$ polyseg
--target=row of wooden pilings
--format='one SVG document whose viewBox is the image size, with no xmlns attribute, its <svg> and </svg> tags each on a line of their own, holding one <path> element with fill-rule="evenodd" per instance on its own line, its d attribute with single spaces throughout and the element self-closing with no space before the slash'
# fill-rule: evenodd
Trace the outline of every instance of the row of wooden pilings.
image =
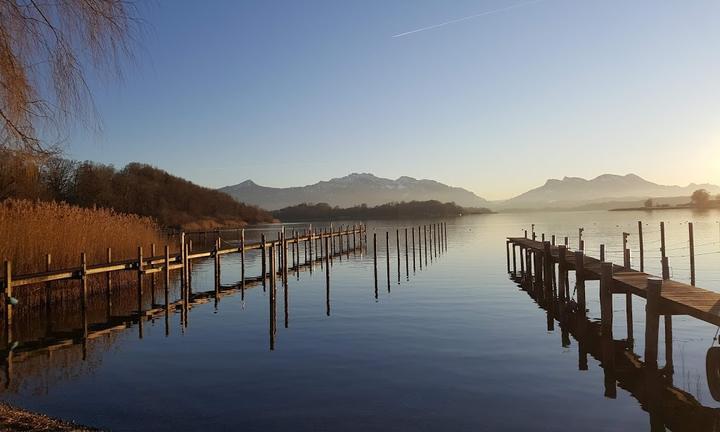
<svg viewBox="0 0 720 432">
<path fill-rule="evenodd" d="M 670 278 L 670 268 L 669 264 L 668 249 L 666 243 L 666 227 L 665 222 L 659 222 L 660 242 L 660 261 L 662 278 L 666 280 Z M 696 282 L 695 243 L 694 226 L 693 222 L 688 222 L 688 240 L 687 253 L 690 275 L 690 283 L 694 286 Z M 643 222 L 638 220 L 637 225 L 638 251 L 638 267 L 641 272 L 645 272 L 645 244 L 643 228 Z M 628 246 L 628 237 L 633 234 L 629 232 L 622 232 L 622 244 L 623 266 L 627 268 L 631 267 L 632 256 L 631 250 Z M 578 230 L 578 250 L 585 251 L 584 228 L 580 227 Z M 533 240 L 537 240 L 537 234 L 535 231 L 535 224 L 531 224 L 531 228 L 530 237 L 528 237 L 528 230 L 524 230 L 524 236 Z M 601 261 L 605 261 L 605 244 L 600 244 L 599 251 Z M 556 235 L 551 235 L 551 243 L 554 247 L 556 243 Z M 566 235 L 564 238 L 564 246 L 569 247 L 569 239 Z M 545 234 L 541 233 L 541 241 L 545 241 Z"/>
<path fill-rule="evenodd" d="M 554 258 L 551 252 L 552 241 L 542 241 L 542 250 L 517 245 L 507 240 L 507 251 L 508 273 L 519 279 L 521 284 L 533 291 L 537 299 L 549 306 L 553 305 L 574 307 L 584 318 L 587 314 L 585 255 L 582 250 L 570 251 L 566 245 L 558 245 L 558 259 Z M 613 263 L 602 261 L 601 266 L 601 273 L 599 282 L 601 323 L 602 333 L 612 340 L 613 322 L 612 293 L 624 293 L 626 297 L 626 317 L 627 339 L 631 344 L 634 339 L 633 330 L 633 316 L 632 293 L 616 290 L 613 279 Z M 659 320 L 661 313 L 660 302 L 663 283 L 663 279 L 650 277 L 648 281 L 646 302 L 645 349 L 644 358 L 647 365 L 657 367 Z M 666 350 L 665 355 L 667 371 L 672 372 L 672 315 L 664 313 L 664 319 Z M 570 269 L 567 262 L 568 253 L 574 253 L 575 273 L 575 283 L 574 292 L 570 293 L 569 274 Z M 519 250 L 520 264 L 518 269 L 517 260 L 516 245 Z"/>
<path fill-rule="evenodd" d="M 447 224 L 443 222 L 417 226 L 417 243 L 416 239 L 416 227 L 404 228 L 404 251 L 406 278 L 409 279 L 410 261 L 412 255 L 412 268 L 414 273 L 418 266 L 422 271 L 424 258 L 424 264 L 427 268 L 429 256 L 430 262 L 447 249 Z M 373 245 L 375 298 L 378 299 L 378 254 L 377 231 L 373 235 Z M 385 240 L 387 281 L 387 288 L 389 293 L 391 288 L 390 267 L 390 231 L 385 231 Z M 396 229 L 395 237 L 397 260 L 397 283 L 400 284 L 401 274 L 401 255 L 402 251 L 400 237 L 400 229 Z"/>
<path fill-rule="evenodd" d="M 13 342 L 13 308 L 21 306 L 13 296 L 13 290 L 30 285 L 45 284 L 47 293 L 46 308 L 51 307 L 50 295 L 51 281 L 78 280 L 81 315 L 81 337 L 86 340 L 88 333 L 87 307 L 88 303 L 88 278 L 93 275 L 104 274 L 109 314 L 112 308 L 113 273 L 121 271 L 134 271 L 137 275 L 136 291 L 137 295 L 137 309 L 134 315 L 139 318 L 139 335 L 143 335 L 143 317 L 163 307 L 167 318 L 173 306 L 181 311 L 181 324 L 186 327 L 188 306 L 193 296 L 192 287 L 192 261 L 198 259 L 213 258 L 215 270 L 215 299 L 219 299 L 221 262 L 220 257 L 225 254 L 240 253 L 241 277 L 238 284 L 243 294 L 247 278 L 245 274 L 245 252 L 252 250 L 260 250 L 262 258 L 262 270 L 261 279 L 264 287 L 269 275 L 267 263 L 271 246 L 277 257 L 282 278 L 286 281 L 289 269 L 295 269 L 313 262 L 325 260 L 331 264 L 334 256 L 342 257 L 343 253 L 349 254 L 350 250 L 361 249 L 367 241 L 366 225 L 339 226 L 336 230 L 332 226 L 328 229 L 315 229 L 311 227 L 301 235 L 296 230 L 289 236 L 284 227 L 278 231 L 276 240 L 267 240 L 263 233 L 260 243 L 246 244 L 244 230 L 241 230 L 239 244 L 223 247 L 223 240 L 218 237 L 212 250 L 193 252 L 192 243 L 183 233 L 180 239 L 180 253 L 171 255 L 169 245 L 164 246 L 164 255 L 156 256 L 154 244 L 151 248 L 151 256 L 146 258 L 142 247 L 138 247 L 137 259 L 113 262 L 111 252 L 108 248 L 108 262 L 90 266 L 85 253 L 80 253 L 80 264 L 78 268 L 55 270 L 40 274 L 15 276 L 12 271 L 12 262 L 8 260 L 3 264 L 2 299 L 4 339 L 8 348 Z M 180 270 L 180 302 L 171 302 L 169 296 L 172 270 Z M 162 274 L 164 287 L 164 304 L 157 304 L 155 297 L 158 272 Z M 150 280 L 152 296 L 150 309 L 144 308 L 146 275 L 152 275 Z M 301 261 L 300 244 L 303 245 L 305 259 Z M 166 332 L 169 324 L 166 319 Z"/>
</svg>

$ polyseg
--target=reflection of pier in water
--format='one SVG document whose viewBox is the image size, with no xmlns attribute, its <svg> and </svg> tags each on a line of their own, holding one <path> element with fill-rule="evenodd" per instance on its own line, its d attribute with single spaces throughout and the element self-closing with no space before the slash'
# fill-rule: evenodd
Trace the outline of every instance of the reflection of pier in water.
<svg viewBox="0 0 720 432">
<path fill-rule="evenodd" d="M 571 302 L 564 302 L 555 295 L 546 296 L 542 289 L 538 289 L 537 282 L 533 277 L 511 274 L 513 280 L 546 311 L 548 331 L 554 331 L 556 319 L 561 331 L 561 343 L 564 348 L 571 345 L 570 335 L 577 341 L 578 359 L 578 371 L 588 370 L 588 356 L 595 358 L 604 372 L 605 396 L 614 400 L 617 396 L 617 386 L 625 390 L 640 403 L 642 409 L 649 413 L 650 430 L 655 431 L 692 432 L 720 430 L 720 409 L 704 406 L 691 394 L 673 385 L 672 337 L 666 338 L 666 352 L 669 359 L 664 367 L 658 368 L 657 364 L 643 362 L 640 356 L 633 351 L 634 347 L 632 338 L 621 340 L 613 339 L 612 332 L 603 331 L 603 324 L 589 320 L 586 311 L 578 308 Z"/>
<path fill-rule="evenodd" d="M 217 305 L 223 297 L 237 295 L 244 301 L 246 289 L 262 287 L 263 291 L 269 290 L 269 302 L 270 350 L 274 349 L 277 331 L 277 283 L 279 277 L 283 290 L 284 326 L 289 328 L 289 276 L 293 271 L 299 281 L 301 272 L 312 272 L 318 267 L 325 272 L 325 300 L 326 314 L 330 317 L 330 274 L 335 260 L 349 259 L 363 253 L 368 241 L 359 235 L 356 240 L 350 233 L 345 242 L 335 242 L 331 235 L 317 237 L 316 241 L 305 243 L 304 254 L 300 249 L 303 242 L 296 236 L 293 242 L 284 243 L 280 234 L 278 241 L 266 243 L 255 259 L 261 261 L 261 276 L 246 277 L 243 262 L 241 280 L 232 284 L 221 284 L 221 264 L 218 253 L 205 260 L 214 264 L 214 285 L 211 290 L 192 292 L 192 266 L 188 267 L 187 292 L 182 294 L 182 280 L 172 283 L 166 271 L 164 281 L 155 281 L 155 274 L 144 275 L 143 283 L 150 287 L 150 292 L 143 292 L 142 302 L 152 305 L 138 313 L 136 292 L 132 286 L 115 287 L 111 296 L 91 296 L 83 309 L 77 306 L 77 301 L 54 306 L 52 310 L 31 309 L 15 315 L 13 335 L 26 337 L 15 339 L 0 351 L 3 373 L 1 377 L 6 390 L 16 392 L 22 387 L 17 378 L 42 376 L 44 392 L 52 382 L 76 375 L 86 366 L 91 370 L 101 361 L 102 353 L 110 349 L 118 339 L 128 334 L 125 330 L 136 326 L 139 338 L 143 338 L 143 328 L 146 322 L 164 319 L 166 336 L 171 334 L 170 316 L 179 312 L 181 332 L 189 326 L 189 310 L 198 305 L 213 302 Z M 445 229 L 438 226 L 436 233 L 425 239 L 435 242 L 435 248 L 428 254 L 438 256 L 447 246 Z M 414 243 L 411 253 L 405 243 L 405 267 L 409 273 L 409 257 L 422 254 L 421 245 L 416 252 Z M 165 305 L 155 303 L 164 296 Z M 375 268 L 375 286 L 377 289 L 377 268 Z M 53 362 L 61 361 L 59 367 L 53 367 Z M 46 378 L 54 371 L 55 379 Z M 373 251 L 377 263 L 377 249 Z M 391 260 L 388 250 L 388 267 Z M 242 261 L 248 260 L 243 254 Z"/>
</svg>

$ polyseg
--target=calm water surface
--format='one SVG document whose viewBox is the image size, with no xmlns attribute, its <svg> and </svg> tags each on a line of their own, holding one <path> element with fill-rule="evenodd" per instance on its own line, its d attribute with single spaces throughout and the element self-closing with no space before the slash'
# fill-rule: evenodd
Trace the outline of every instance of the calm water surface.
<svg viewBox="0 0 720 432">
<path fill-rule="evenodd" d="M 593 255 L 601 242 L 607 245 L 609 257 L 620 261 L 621 231 L 628 231 L 635 261 L 637 244 L 637 220 L 645 221 L 646 271 L 659 273 L 659 220 L 667 221 L 670 260 L 674 279 L 688 280 L 687 221 L 694 221 L 698 258 L 698 286 L 720 291 L 720 213 L 665 212 L 623 213 L 604 212 L 504 214 L 448 219 L 448 251 L 413 271 L 411 254 L 406 274 L 402 229 L 430 221 L 369 222 L 368 227 L 369 250 L 333 262 L 328 303 L 324 274 L 319 266 L 290 275 L 288 288 L 278 285 L 277 328 L 274 350 L 270 350 L 269 295 L 260 285 L 247 289 L 243 300 L 238 292 L 190 309 L 187 329 L 180 326 L 180 313 L 170 316 L 170 336 L 166 336 L 164 318 L 145 323 L 141 340 L 135 326 L 89 340 L 83 361 L 80 344 L 12 360 L 11 383 L 2 398 L 21 407 L 111 430 L 482 430 L 503 431 L 526 430 L 649 430 L 659 417 L 670 430 L 702 430 L 696 408 L 705 407 L 702 416 L 717 416 L 718 403 L 710 397 L 705 376 L 705 356 L 717 328 L 686 316 L 673 317 L 674 374 L 662 382 L 686 392 L 691 401 L 676 410 L 650 408 L 642 393 L 641 373 L 625 370 L 610 378 L 593 352 L 599 341 L 586 336 L 581 347 L 572 324 L 556 322 L 507 276 L 505 236 L 519 236 L 535 222 L 535 232 L 568 236 L 571 246 L 577 245 L 577 228 L 583 225 L 587 251 Z M 194 292 L 213 290 L 213 262 L 195 264 L 192 284 Z M 623 298 L 615 295 L 615 350 L 627 351 Z M 642 361 L 644 325 L 644 301 L 635 297 L 635 352 Z M 239 256 L 222 257 L 222 284 L 234 284 L 240 277 Z M 597 282 L 588 282 L 589 316 L 593 322 L 599 317 Z M 377 299 L 373 277 L 372 232 L 378 232 L 379 276 Z M 385 230 L 391 230 L 389 290 L 385 259 Z M 401 262 L 399 282 L 394 230 L 401 228 Z M 259 274 L 258 257 L 248 253 L 248 276 Z M 659 363 L 665 365 L 662 332 Z"/>
</svg>

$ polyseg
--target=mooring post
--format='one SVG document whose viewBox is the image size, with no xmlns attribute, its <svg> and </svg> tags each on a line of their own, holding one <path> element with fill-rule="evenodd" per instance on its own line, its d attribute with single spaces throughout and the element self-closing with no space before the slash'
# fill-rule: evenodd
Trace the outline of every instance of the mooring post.
<svg viewBox="0 0 720 432">
<path fill-rule="evenodd" d="M 531 228 L 532 240 L 535 241 L 536 239 L 535 226 L 534 222 L 532 225 L 531 223 Z"/>
<path fill-rule="evenodd" d="M 396 229 L 396 244 L 397 266 L 397 276 L 398 284 L 400 283 L 401 275 L 401 262 L 399 234 L 399 229 Z"/>
<path fill-rule="evenodd" d="M 390 232 L 386 231 L 386 263 L 387 275 L 386 273 L 387 279 L 387 286 L 389 292 L 390 290 L 390 261 L 389 240 L 389 233 Z"/>
<path fill-rule="evenodd" d="M 583 251 L 575 251 L 574 255 L 576 276 L 576 282 L 577 300 L 582 316 L 585 316 L 586 306 L 585 286 L 584 263 L 584 255 Z"/>
<path fill-rule="evenodd" d="M 669 279 L 669 269 L 668 260 L 666 254 L 665 230 L 665 226 L 664 222 L 660 222 L 661 246 L 661 259 L 662 277 L 665 281 Z"/>
<path fill-rule="evenodd" d="M 628 247 L 628 239 L 629 233 L 625 232 L 622 233 L 623 253 L 623 263 L 624 261 L 623 267 L 628 270 L 632 269 L 631 268 L 630 250 Z"/>
<path fill-rule="evenodd" d="M 671 374 L 672 374 L 674 370 L 673 359 L 673 347 L 672 324 L 672 315 L 668 314 L 664 314 L 665 346 L 665 358 L 666 362 L 665 367 L 665 372 Z"/>
<path fill-rule="evenodd" d="M 578 230 L 578 234 L 579 240 L 578 245 L 579 243 L 579 249 L 582 251 L 584 251 L 584 243 L 582 237 L 584 229 L 585 228 L 580 227 Z"/>
<path fill-rule="evenodd" d="M 606 254 L 605 253 L 605 244 L 600 244 L 600 257 L 599 257 L 601 262 L 604 261 L 605 261 Z"/>
<path fill-rule="evenodd" d="M 156 303 L 156 275 L 154 272 L 151 276 L 151 304 L 153 308 Z M 156 255 L 156 247 L 155 243 L 151 243 L 151 259 L 155 257 Z"/>
<path fill-rule="evenodd" d="M 170 250 L 169 245 L 165 245 L 164 254 L 164 266 L 163 270 L 164 281 L 163 279 L 164 287 L 164 304 L 166 311 L 166 315 L 170 314 L 169 313 L 169 297 L 170 275 Z"/>
<path fill-rule="evenodd" d="M 274 351 L 276 330 L 276 278 L 276 271 L 275 243 L 271 242 L 269 246 L 269 255 L 268 257 L 270 270 L 269 285 L 269 302 L 270 314 L 269 312 L 270 320 L 269 330 L 270 336 L 270 349 Z M 263 254 L 265 253 L 265 249 L 263 247 Z"/>
<path fill-rule="evenodd" d="M 613 315 L 613 301 L 612 297 L 613 289 L 613 264 L 610 262 L 601 262 L 601 269 L 600 290 L 601 308 L 601 325 L 603 337 L 606 335 L 612 338 Z"/>
<path fill-rule="evenodd" d="M 143 274 L 144 270 L 143 259 L 143 251 L 142 246 L 138 246 L 138 253 L 137 276 L 137 303 L 138 315 L 142 321 L 143 305 Z"/>
<path fill-rule="evenodd" d="M 565 236 L 564 239 L 564 246 L 567 248 L 569 245 L 569 237 Z"/>
<path fill-rule="evenodd" d="M 556 236 L 554 233 L 551 237 L 551 245 L 554 246 L 556 245 Z"/>
<path fill-rule="evenodd" d="M 647 292 L 645 345 L 645 364 L 652 368 L 657 368 L 658 341 L 660 304 L 663 280 L 656 278 L 648 278 Z"/>
<path fill-rule="evenodd" d="M 545 241 L 545 233 L 541 233 L 541 242 L 544 243 Z"/>
<path fill-rule="evenodd" d="M 642 272 L 644 272 L 644 245 L 643 232 L 642 221 L 638 221 L 638 236 L 639 248 L 640 270 Z"/>
<path fill-rule="evenodd" d="M 325 274 L 326 278 L 326 315 L 330 317 L 330 265 L 329 267 L 327 260 L 326 263 L 326 270 Z M 326 238 L 326 242 L 328 241 Z M 327 249 L 327 245 L 326 243 L 326 247 Z"/>
<path fill-rule="evenodd" d="M 246 230 L 242 229 L 240 235 L 239 242 L 239 246 L 241 266 L 241 278 L 240 285 L 244 297 L 245 281 L 245 231 Z"/>
<path fill-rule="evenodd" d="M 526 230 L 524 230 L 524 238 L 526 238 L 527 240 L 528 236 L 528 231 Z"/>
<path fill-rule="evenodd" d="M 689 233 L 689 251 L 690 267 L 691 285 L 695 286 L 696 281 L 695 270 L 695 253 L 694 236 L 693 223 L 689 221 L 688 225 Z"/>
<path fill-rule="evenodd" d="M 13 306 L 10 299 L 13 297 L 12 263 L 10 260 L 9 260 L 4 260 L 4 278 L 2 302 L 2 307 L 4 310 L 4 318 L 6 341 L 7 345 L 11 346 L 12 339 Z"/>
<path fill-rule="evenodd" d="M 427 225 L 423 225 L 424 243 L 425 264 L 427 267 L 428 259 L 428 248 L 427 229 Z"/>
<path fill-rule="evenodd" d="M 263 232 L 261 235 L 261 240 L 260 244 L 261 250 L 261 268 L 263 284 L 264 288 L 266 284 L 267 273 L 266 253 L 266 244 L 265 235 Z"/>
<path fill-rule="evenodd" d="M 409 281 L 409 260 L 408 239 L 408 229 L 404 227 L 404 232 L 405 252 L 406 272 L 406 277 Z"/>
<path fill-rule="evenodd" d="M 566 300 L 565 292 L 565 288 L 567 284 L 567 264 L 566 260 L 567 248 L 561 244 L 558 248 L 558 297 L 562 300 Z"/>
<path fill-rule="evenodd" d="M 51 282 L 45 282 L 45 305 L 46 321 L 46 325 L 48 332 L 48 337 L 51 327 L 51 303 L 52 295 L 51 286 Z M 51 254 L 46 254 L 46 272 L 50 272 L 52 263 L 52 258 Z M 108 293 L 109 291 L 109 285 L 108 287 Z M 110 272 L 107 273 L 109 276 Z"/>
<path fill-rule="evenodd" d="M 507 272 L 510 273 L 510 241 L 508 240 L 506 240 L 506 249 L 507 267 Z"/>
<path fill-rule="evenodd" d="M 544 286 L 546 299 L 548 302 L 552 301 L 553 297 L 552 275 L 554 267 L 552 255 L 551 250 L 551 246 L 550 242 L 543 241 L 544 250 L 543 251 L 544 273 Z"/>
<path fill-rule="evenodd" d="M 81 255 L 81 269 L 80 273 L 81 291 L 81 300 L 82 322 L 82 329 L 83 339 L 86 339 L 88 335 L 87 303 L 88 290 L 87 279 L 87 258 L 84 252 Z"/>
<path fill-rule="evenodd" d="M 374 273 L 375 295 L 377 299 L 378 279 L 377 258 L 377 234 L 375 231 L 373 234 L 373 251 Z"/>
</svg>

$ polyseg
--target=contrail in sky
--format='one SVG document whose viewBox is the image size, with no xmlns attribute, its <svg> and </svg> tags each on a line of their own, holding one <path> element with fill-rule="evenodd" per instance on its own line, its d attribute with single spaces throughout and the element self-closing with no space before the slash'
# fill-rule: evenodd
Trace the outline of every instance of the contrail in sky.
<svg viewBox="0 0 720 432">
<path fill-rule="evenodd" d="M 424 31 L 434 29 L 448 25 L 485 16 L 502 12 L 537 3 L 538 3 L 544 0 L 533 0 L 521 3 L 520 3 L 505 7 L 487 11 L 476 14 L 429 26 L 393 35 L 392 38 L 397 38 Z"/>
</svg>

